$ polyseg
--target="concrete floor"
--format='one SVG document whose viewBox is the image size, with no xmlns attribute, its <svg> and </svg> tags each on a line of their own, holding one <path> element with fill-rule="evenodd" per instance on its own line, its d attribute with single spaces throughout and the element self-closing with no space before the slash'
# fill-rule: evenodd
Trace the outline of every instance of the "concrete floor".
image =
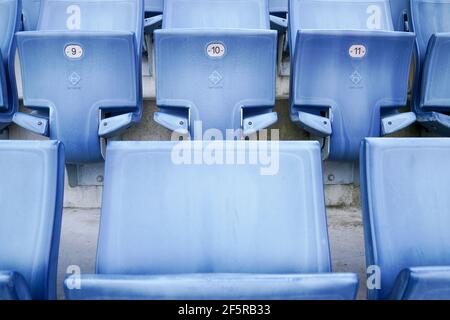
<svg viewBox="0 0 450 320">
<path fill-rule="evenodd" d="M 65 277 L 68 266 L 75 265 L 80 267 L 82 273 L 93 273 L 95 268 L 95 259 L 99 220 L 99 210 L 95 209 L 64 209 L 61 241 L 59 258 L 58 279 L 58 299 L 64 299 L 64 296 L 62 284 Z M 360 287 L 358 295 L 358 299 L 365 299 L 365 268 L 363 238 L 363 233 L 361 219 L 361 213 L 359 209 L 351 208 L 340 209 L 334 208 L 330 208 L 328 212 L 329 233 L 331 245 L 331 251 L 333 263 L 333 271 L 338 272 L 358 272 L 360 279 Z"/>
</svg>

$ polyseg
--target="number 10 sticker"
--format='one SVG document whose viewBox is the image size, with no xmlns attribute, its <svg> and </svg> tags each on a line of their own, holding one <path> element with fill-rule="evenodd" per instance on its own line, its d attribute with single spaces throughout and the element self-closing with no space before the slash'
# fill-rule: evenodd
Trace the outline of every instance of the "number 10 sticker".
<svg viewBox="0 0 450 320">
<path fill-rule="evenodd" d="M 224 44 L 220 43 L 211 43 L 207 45 L 206 50 L 208 56 L 214 58 L 220 58 L 224 56 L 226 51 Z"/>
<path fill-rule="evenodd" d="M 365 46 L 363 45 L 352 45 L 349 49 L 349 53 L 350 57 L 355 58 L 362 58 L 366 55 L 367 51 Z"/>
<path fill-rule="evenodd" d="M 81 46 L 77 45 L 67 45 L 65 48 L 65 55 L 70 59 L 78 59 L 82 57 L 83 55 L 83 49 Z"/>
</svg>

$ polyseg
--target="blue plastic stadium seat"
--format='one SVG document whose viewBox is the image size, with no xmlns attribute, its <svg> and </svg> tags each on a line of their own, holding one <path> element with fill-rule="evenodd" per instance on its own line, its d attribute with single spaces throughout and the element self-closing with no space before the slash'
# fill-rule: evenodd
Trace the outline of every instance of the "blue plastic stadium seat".
<svg viewBox="0 0 450 320">
<path fill-rule="evenodd" d="M 16 44 L 14 40 L 14 34 L 20 29 L 20 3 L 16 0 L 0 0 L 0 131 L 11 123 L 14 114 L 17 110 L 18 106 L 18 100 L 16 83 L 14 65 L 14 61 L 16 49 Z"/>
<path fill-rule="evenodd" d="M 163 29 L 155 32 L 156 81 L 157 104 L 161 110 L 155 114 L 155 121 L 169 129 L 184 134 L 189 133 L 197 139 L 202 139 L 202 130 L 215 129 L 223 138 L 227 136 L 227 129 L 236 131 L 241 129 L 244 134 L 250 134 L 267 127 L 277 121 L 277 115 L 272 110 L 275 100 L 276 54 L 277 38 L 276 31 L 270 31 L 270 19 L 267 0 L 229 1 L 214 1 L 204 0 L 192 2 L 181 0 L 165 0 Z"/>
<path fill-rule="evenodd" d="M 290 4 L 289 13 L 291 60 L 291 81 L 290 112 L 291 120 L 305 129 L 315 136 L 325 139 L 324 153 L 330 160 L 353 161 L 358 159 L 360 142 L 363 138 L 396 132 L 416 121 L 414 112 L 398 113 L 398 109 L 406 105 L 407 97 L 409 73 L 414 40 L 414 34 L 393 31 L 389 0 L 366 1 L 354 0 L 339 0 L 335 1 L 319 0 L 292 0 Z"/>
<path fill-rule="evenodd" d="M 56 299 L 56 276 L 62 213 L 64 182 L 64 154 L 62 145 L 58 142 L 52 141 L 0 141 L 0 289 L 0 300 L 8 299 Z"/>
<path fill-rule="evenodd" d="M 23 28 L 25 31 L 36 30 L 39 18 L 41 4 L 41 0 L 21 0 L 22 2 L 22 12 Z"/>
<path fill-rule="evenodd" d="M 450 35 L 450 1 L 438 0 L 434 1 L 416 0 L 412 0 L 411 4 L 413 29 L 416 34 L 416 53 L 414 96 L 414 106 L 418 121 L 431 131 L 444 136 L 450 136 L 450 92 L 447 88 L 450 84 L 450 73 L 448 69 L 450 62 L 448 55 Z"/>
<path fill-rule="evenodd" d="M 335 274 L 331 272 L 319 146 L 317 142 L 265 142 L 225 141 L 205 142 L 112 142 L 107 150 L 104 192 L 95 275 L 70 276 L 65 282 L 66 297 L 72 299 L 354 299 L 357 288 L 357 276 L 353 274 Z"/>
<path fill-rule="evenodd" d="M 395 30 L 400 31 L 410 31 L 411 16 L 410 9 L 410 0 L 390 0 L 392 18 Z"/>
<path fill-rule="evenodd" d="M 447 194 L 450 189 L 450 174 L 447 169 L 450 156 L 450 139 L 374 139 L 365 139 L 361 151 L 361 179 L 363 215 L 365 234 L 367 265 L 379 266 L 381 281 L 380 289 L 369 290 L 369 299 L 450 299 L 450 199 Z"/>
<path fill-rule="evenodd" d="M 271 110 L 275 102 L 275 77 L 276 35 L 275 31 L 257 31 L 235 30 L 222 31 L 172 30 L 162 30 L 155 33 L 157 86 L 157 103 L 161 110 L 155 114 L 155 121 L 169 128 L 186 134 L 189 130 L 195 139 L 202 139 L 202 133 L 209 129 L 218 129 L 224 139 L 227 129 L 241 129 L 241 122 L 244 121 L 243 128 L 245 133 L 249 134 L 272 124 L 278 117 Z M 205 51 L 205 46 L 219 40 L 226 48 L 226 56 L 218 59 L 209 57 Z M 201 126 L 197 126 L 195 121 L 201 121 Z M 254 52 L 258 52 L 258 59 L 255 58 Z M 190 41 L 182 41 L 188 37 Z"/>
<path fill-rule="evenodd" d="M 159 13 L 163 12 L 164 0 L 145 0 L 145 12 L 148 13 L 154 14 L 155 13 Z"/>
<path fill-rule="evenodd" d="M 62 142 L 65 146 L 67 163 L 80 163 L 97 162 L 102 160 L 102 138 L 108 138 L 117 135 L 139 121 L 142 115 L 142 97 L 141 62 L 143 26 L 143 1 L 125 0 L 43 0 L 38 31 L 22 32 L 17 34 L 17 38 L 22 72 L 24 103 L 26 108 L 33 110 L 33 114 L 17 113 L 14 117 L 15 123 L 29 130 Z"/>
</svg>

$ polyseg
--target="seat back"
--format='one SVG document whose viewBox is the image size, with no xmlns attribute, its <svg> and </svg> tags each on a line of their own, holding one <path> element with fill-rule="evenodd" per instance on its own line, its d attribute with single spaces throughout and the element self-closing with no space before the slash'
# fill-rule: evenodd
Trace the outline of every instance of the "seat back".
<svg viewBox="0 0 450 320">
<path fill-rule="evenodd" d="M 17 19 L 18 15 L 17 13 L 19 8 L 16 0 L 0 0 L 0 6 L 1 10 L 0 11 L 0 51 L 3 58 L 2 62 L 5 68 L 8 66 L 8 60 L 11 54 L 10 52 L 13 40 L 13 35 L 16 31 Z"/>
<path fill-rule="evenodd" d="M 361 141 L 365 137 L 379 136 L 381 129 L 381 117 L 382 111 L 391 110 L 406 105 L 408 88 L 408 82 L 412 52 L 414 43 L 414 35 L 409 33 L 374 31 L 355 31 L 343 33 L 339 31 L 309 31 L 300 31 L 297 40 L 298 49 L 294 58 L 295 63 L 292 76 L 291 109 L 291 118 L 298 118 L 298 111 L 328 114 L 332 122 L 333 131 L 330 140 L 329 159 L 334 160 L 357 160 Z M 350 53 L 355 44 L 361 46 L 365 52 L 363 56 L 355 56 Z"/>
<path fill-rule="evenodd" d="M 64 185 L 64 163 L 62 146 L 59 142 L 49 141 L 0 141 L 0 166 L 1 170 L 0 189 L 0 270 L 18 272 L 26 279 L 34 299 L 56 299 L 56 284 L 57 264 L 61 223 Z"/>
<path fill-rule="evenodd" d="M 163 12 L 164 2 L 164 0 L 145 0 L 145 12 L 148 13 L 158 13 Z"/>
<path fill-rule="evenodd" d="M 410 0 L 390 0 L 393 24 L 396 31 L 406 31 L 408 30 L 405 30 L 406 22 L 409 29 L 411 24 L 411 23 Z"/>
<path fill-rule="evenodd" d="M 20 24 L 20 3 L 16 0 L 0 0 L 0 131 L 11 123 L 13 114 L 17 111 L 18 105 L 18 101 L 14 65 L 14 61 L 16 48 L 14 38 L 14 34 L 19 30 Z"/>
<path fill-rule="evenodd" d="M 414 105 L 415 109 L 418 113 L 423 112 L 422 108 L 424 100 L 421 95 L 430 93 L 423 93 L 427 88 L 423 86 L 430 86 L 421 73 L 424 71 L 425 60 L 427 56 L 427 50 L 430 40 L 434 34 L 441 33 L 446 33 L 450 32 L 450 0 L 444 0 L 429 1 L 423 0 L 411 0 L 411 6 L 412 26 L 416 36 L 415 57 L 416 55 L 415 70 L 414 97 Z M 434 85 L 440 85 L 434 80 L 430 78 Z M 439 63 L 445 63 L 445 59 L 440 59 Z M 442 39 L 439 42 L 442 47 L 443 44 Z M 436 54 L 442 54 L 437 52 L 433 58 L 437 58 Z M 437 63 L 438 61 L 433 62 Z"/>
<path fill-rule="evenodd" d="M 425 58 L 429 41 L 433 34 L 450 32 L 450 0 L 436 0 L 432 1 L 426 0 L 411 0 L 412 20 L 413 29 L 416 35 L 416 44 L 418 56 L 418 62 L 423 65 Z"/>
<path fill-rule="evenodd" d="M 270 29 L 268 0 L 164 0 L 164 12 L 163 29 L 184 28 L 209 28 L 256 29 Z"/>
<path fill-rule="evenodd" d="M 38 25 L 38 30 L 45 31 L 66 31 L 113 32 L 117 31 L 122 32 L 133 32 L 136 38 L 136 53 L 138 72 L 141 73 L 141 62 L 143 34 L 144 0 L 42 0 L 42 7 L 41 16 Z"/>
<path fill-rule="evenodd" d="M 225 138 L 227 129 L 241 129 L 241 117 L 243 110 L 271 110 L 275 101 L 276 55 L 276 32 L 268 30 L 221 30 L 203 31 L 183 29 L 185 30 L 159 30 L 155 33 L 157 104 L 163 112 L 169 110 L 183 110 L 190 113 L 191 136 L 202 138 L 202 132 L 195 125 L 195 121 L 201 121 L 203 131 L 210 129 L 217 129 Z M 221 57 L 210 56 L 207 51 L 209 44 L 220 43 L 225 50 Z"/>
<path fill-rule="evenodd" d="M 136 43 L 142 43 L 143 31 L 143 26 L 142 22 L 144 9 L 143 0 L 62 0 L 42 0 L 42 11 L 38 26 L 38 30 L 47 31 L 51 30 L 58 31 L 78 31 L 103 32 L 122 31 L 133 32 L 136 38 Z M 136 48 L 141 54 L 141 45 Z"/>
<path fill-rule="evenodd" d="M 289 27 L 290 37 L 291 57 L 294 53 L 296 36 L 299 30 L 312 29 L 351 30 L 383 30 L 390 31 L 394 30 L 393 26 L 389 0 L 291 0 L 289 3 Z"/>
<path fill-rule="evenodd" d="M 450 156 L 450 141 L 446 139 L 366 139 L 361 150 L 361 180 L 363 215 L 365 235 L 367 265 L 375 265 L 381 268 L 381 290 L 369 290 L 369 298 L 387 299 L 398 274 L 405 268 L 427 266 L 450 266 L 449 248 L 450 244 L 450 198 L 447 193 L 450 188 L 450 173 L 448 169 L 448 160 Z"/>
<path fill-rule="evenodd" d="M 105 180 L 97 257 L 97 272 L 101 274 L 138 274 L 142 275 L 163 274 L 214 273 L 314 273 L 331 271 L 324 202 L 319 144 L 315 142 L 258 142 L 232 141 L 198 142 L 112 142 L 107 150 Z"/>
<path fill-rule="evenodd" d="M 269 0 L 269 11 L 272 13 L 287 13 L 288 11 L 288 0 Z"/>
<path fill-rule="evenodd" d="M 41 3 L 41 0 L 21 0 L 22 2 L 22 10 L 23 24 L 23 28 L 26 32 L 27 31 L 35 30 L 37 26 L 39 19 Z"/>
<path fill-rule="evenodd" d="M 424 63 L 423 69 L 421 89 L 420 100 L 420 109 L 426 111 L 442 111 L 446 112 L 450 111 L 450 92 L 449 88 L 450 80 L 450 61 L 448 53 L 450 49 L 450 33 L 439 33 L 432 36 L 429 41 L 427 58 Z"/>
<path fill-rule="evenodd" d="M 21 62 L 24 97 L 24 105 L 29 106 L 36 110 L 49 109 L 50 129 L 50 138 L 62 141 L 65 146 L 67 163 L 73 163 L 101 161 L 100 143 L 98 135 L 100 110 L 107 112 L 130 112 L 136 110 L 138 95 L 137 67 L 133 58 L 136 50 L 133 33 L 114 33 L 113 38 L 110 33 L 85 33 L 48 31 L 39 33 L 25 32 L 17 34 L 18 45 Z M 83 56 L 79 59 L 68 59 L 64 53 L 70 43 L 76 43 L 83 48 Z M 40 54 L 35 54 L 38 49 Z"/>
</svg>

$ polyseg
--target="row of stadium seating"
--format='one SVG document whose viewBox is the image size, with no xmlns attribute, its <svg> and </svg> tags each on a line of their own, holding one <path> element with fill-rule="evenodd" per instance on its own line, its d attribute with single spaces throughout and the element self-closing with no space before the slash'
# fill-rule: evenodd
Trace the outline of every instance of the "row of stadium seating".
<svg viewBox="0 0 450 320">
<path fill-rule="evenodd" d="M 40 7 L 41 7 L 41 0 L 22 0 L 23 24 L 23 29 L 27 31 L 31 30 L 35 30 L 38 24 Z M 146 16 L 150 16 L 163 13 L 164 7 L 164 0 L 144 0 L 144 8 Z M 288 0 L 268 0 L 269 8 L 270 12 L 276 14 L 280 15 L 285 16 L 288 10 Z M 399 2 L 404 2 L 404 0 L 399 0 Z"/>
<path fill-rule="evenodd" d="M 13 122 L 31 131 L 64 142 L 67 163 L 83 163 L 103 161 L 105 140 L 119 134 L 140 120 L 142 115 L 142 97 L 141 62 L 144 29 L 150 32 L 162 24 L 162 30 L 155 31 L 156 89 L 158 111 L 154 118 L 161 125 L 182 134 L 202 137 L 194 123 L 201 120 L 203 130 L 218 129 L 225 137 L 227 129 L 241 130 L 245 136 L 276 123 L 278 115 L 272 111 L 275 95 L 277 31 L 270 30 L 271 23 L 281 29 L 287 25 L 286 20 L 269 14 L 267 0 L 227 1 L 204 0 L 198 1 L 166 0 L 163 14 L 144 19 L 144 1 L 84 0 L 42 0 L 37 31 L 16 32 L 20 27 L 20 1 L 1 0 L 1 38 L 3 61 L 1 72 L 0 129 Z M 450 1 L 411 0 L 411 28 L 415 33 L 394 31 L 389 0 L 353 1 L 329 0 L 291 0 L 289 4 L 289 42 L 291 61 L 290 115 L 292 121 L 324 141 L 324 154 L 331 160 L 356 160 L 361 139 L 395 132 L 418 120 L 431 130 L 447 137 L 450 132 L 450 95 L 447 89 L 450 68 L 446 53 L 449 27 Z M 22 73 L 24 106 L 33 113 L 19 113 L 14 71 L 15 43 L 18 47 Z M 415 38 L 416 42 L 415 77 L 412 112 L 398 113 L 407 104 L 408 82 Z"/>
<path fill-rule="evenodd" d="M 65 280 L 65 298 L 76 299 L 354 299 L 359 282 L 356 274 L 332 273 L 326 218 L 319 143 L 306 141 L 288 142 L 225 141 L 199 142 L 112 142 L 107 150 L 105 182 L 95 274 L 74 274 Z M 448 159 L 450 155 L 450 140 L 443 138 L 367 138 L 361 147 L 361 182 L 367 265 L 374 273 L 368 292 L 370 299 L 450 299 L 450 214 Z M 54 299 L 56 290 L 56 274 L 62 210 L 64 163 L 63 144 L 53 141 L 0 141 L 0 168 L 9 168 L 2 172 L 0 182 L 0 299 Z M 261 157 L 261 152 L 267 153 L 276 170 L 262 174 L 269 164 L 235 160 Z M 210 162 L 208 156 L 213 150 L 236 162 Z M 204 163 L 196 162 L 197 152 Z"/>
<path fill-rule="evenodd" d="M 41 0 L 22 0 L 23 6 L 23 26 L 24 30 L 35 30 L 37 26 L 39 18 L 39 13 Z M 405 31 L 405 25 L 408 29 L 406 22 L 410 12 L 409 9 L 409 0 L 396 0 L 391 2 L 391 9 L 394 26 L 398 31 Z M 285 17 L 288 12 L 288 6 L 289 0 L 268 0 L 269 10 L 272 13 Z M 150 16 L 162 13 L 164 10 L 164 0 L 144 0 L 146 16 Z"/>
<path fill-rule="evenodd" d="M 24 30 L 35 30 L 37 26 L 39 18 L 39 13 L 41 0 L 22 0 L 23 6 L 23 26 Z M 409 0 L 399 0 L 395 1 L 391 1 L 391 9 L 394 26 L 399 31 L 405 31 L 405 26 L 410 13 L 409 8 Z M 271 13 L 286 17 L 288 10 L 288 6 L 289 0 L 268 0 L 269 10 Z M 149 16 L 162 13 L 164 10 L 164 0 L 144 0 L 146 16 Z"/>
</svg>

